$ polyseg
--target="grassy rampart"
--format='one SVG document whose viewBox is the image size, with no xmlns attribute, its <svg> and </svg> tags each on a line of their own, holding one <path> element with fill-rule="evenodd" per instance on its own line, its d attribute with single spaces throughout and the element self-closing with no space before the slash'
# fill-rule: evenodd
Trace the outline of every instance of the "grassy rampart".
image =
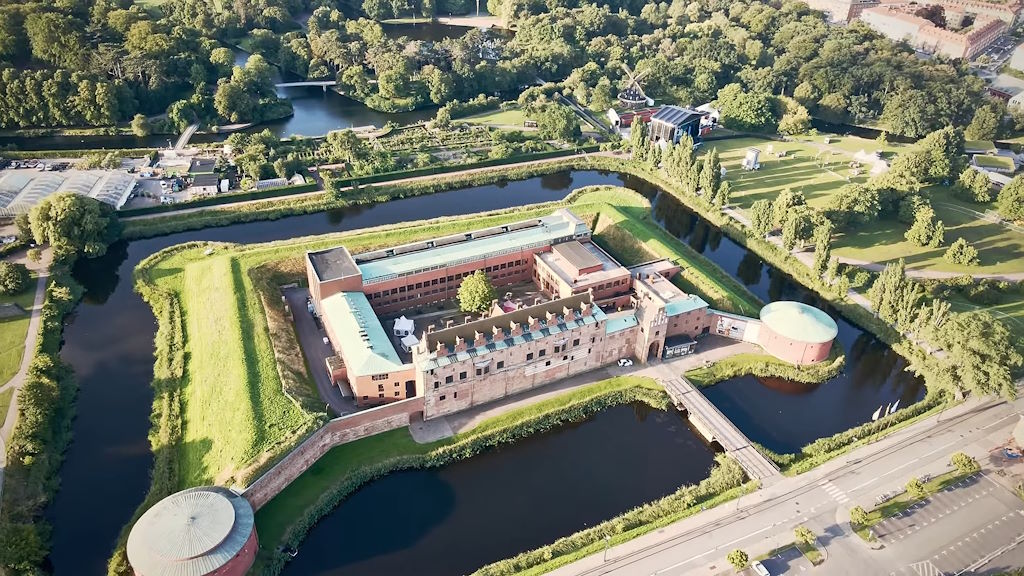
<svg viewBox="0 0 1024 576">
<path fill-rule="evenodd" d="M 746 353 L 737 354 L 717 361 L 708 366 L 689 370 L 684 375 L 697 387 L 706 387 L 731 378 L 746 375 L 761 377 L 783 378 L 789 380 L 810 384 L 816 384 L 837 376 L 841 371 L 846 357 L 836 349 L 840 348 L 836 344 L 830 357 L 825 361 L 806 366 L 795 365 L 778 359 L 768 354 Z"/>
</svg>

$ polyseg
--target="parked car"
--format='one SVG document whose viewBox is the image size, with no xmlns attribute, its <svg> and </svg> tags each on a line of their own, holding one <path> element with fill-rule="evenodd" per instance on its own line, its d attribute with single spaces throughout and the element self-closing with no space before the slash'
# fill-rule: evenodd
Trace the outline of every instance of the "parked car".
<svg viewBox="0 0 1024 576">
<path fill-rule="evenodd" d="M 623 358 L 623 359 L 618 360 L 618 366 L 623 367 L 629 367 L 633 365 L 633 361 L 632 360 L 627 358 Z"/>
<path fill-rule="evenodd" d="M 751 565 L 754 572 L 759 576 L 772 576 L 768 569 L 764 567 L 762 563 L 758 561 L 754 561 Z"/>
</svg>

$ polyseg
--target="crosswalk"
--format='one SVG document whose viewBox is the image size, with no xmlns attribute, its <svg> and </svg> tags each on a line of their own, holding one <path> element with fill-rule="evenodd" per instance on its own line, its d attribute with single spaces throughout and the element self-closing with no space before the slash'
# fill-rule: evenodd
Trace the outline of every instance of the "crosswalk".
<svg viewBox="0 0 1024 576">
<path fill-rule="evenodd" d="M 819 486 L 834 500 L 840 504 L 844 504 L 850 500 L 844 492 L 830 481 L 826 479 L 819 482 Z"/>
<path fill-rule="evenodd" d="M 911 568 L 920 576 L 942 576 L 945 574 L 940 570 L 930 561 L 924 561 L 911 564 Z"/>
</svg>

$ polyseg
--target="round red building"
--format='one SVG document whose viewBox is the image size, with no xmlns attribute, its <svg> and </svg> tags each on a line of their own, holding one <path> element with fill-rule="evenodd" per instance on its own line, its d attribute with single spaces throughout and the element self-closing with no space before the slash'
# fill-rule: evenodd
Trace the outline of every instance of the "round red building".
<svg viewBox="0 0 1024 576">
<path fill-rule="evenodd" d="M 828 314 L 812 306 L 793 301 L 775 301 L 763 307 L 760 312 L 761 325 L 758 337 L 758 344 L 767 352 L 778 358 L 797 365 L 812 364 L 826 359 L 829 355 L 832 344 L 838 333 L 837 324 Z"/>
<path fill-rule="evenodd" d="M 185 490 L 166 497 L 144 513 L 132 528 L 127 543 L 127 557 L 136 576 L 243 576 L 253 564 L 258 547 L 252 506 L 246 499 L 229 490 L 218 487 L 198 487 Z"/>
</svg>

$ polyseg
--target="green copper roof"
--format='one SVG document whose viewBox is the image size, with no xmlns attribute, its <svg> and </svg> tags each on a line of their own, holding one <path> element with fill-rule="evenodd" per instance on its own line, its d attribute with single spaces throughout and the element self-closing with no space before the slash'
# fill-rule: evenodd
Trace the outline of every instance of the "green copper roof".
<svg viewBox="0 0 1024 576">
<path fill-rule="evenodd" d="M 762 308 L 760 312 L 760 318 L 763 324 L 771 329 L 775 333 L 795 341 L 814 344 L 827 342 L 833 340 L 838 335 L 838 328 L 836 322 L 824 312 L 814 307 L 799 302 L 789 301 L 775 301 Z"/>
<path fill-rule="evenodd" d="M 708 304 L 703 299 L 696 295 L 691 294 L 684 298 L 670 302 L 665 307 L 665 312 L 667 316 L 675 316 L 701 308 L 707 308 Z"/>
<path fill-rule="evenodd" d="M 341 292 L 328 297 L 321 302 L 322 313 L 329 318 L 335 330 L 334 335 L 342 341 L 333 343 L 340 349 L 350 376 L 361 376 L 386 373 L 402 369 L 404 365 L 364 293 L 360 292 Z"/>
<path fill-rule="evenodd" d="M 618 317 L 610 317 L 607 321 L 605 325 L 606 334 L 612 334 L 639 325 L 635 314 L 626 314 Z"/>
</svg>

